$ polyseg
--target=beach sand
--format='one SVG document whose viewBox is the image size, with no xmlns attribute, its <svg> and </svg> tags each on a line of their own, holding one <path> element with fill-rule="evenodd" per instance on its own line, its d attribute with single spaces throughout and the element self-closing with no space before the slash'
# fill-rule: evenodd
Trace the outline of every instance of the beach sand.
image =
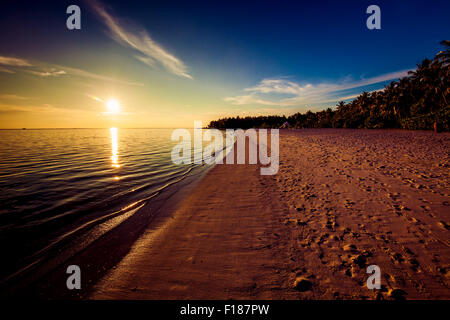
<svg viewBox="0 0 450 320">
<path fill-rule="evenodd" d="M 261 177 L 258 165 L 217 165 L 199 182 L 168 219 L 157 228 L 148 229 L 134 244 L 129 253 L 94 286 L 89 298 L 94 299 L 378 299 L 450 299 L 449 196 L 449 163 L 450 135 L 408 131 L 324 129 L 280 130 L 280 168 L 277 175 Z M 369 290 L 366 285 L 368 265 L 378 265 L 381 270 L 381 290 Z"/>
</svg>

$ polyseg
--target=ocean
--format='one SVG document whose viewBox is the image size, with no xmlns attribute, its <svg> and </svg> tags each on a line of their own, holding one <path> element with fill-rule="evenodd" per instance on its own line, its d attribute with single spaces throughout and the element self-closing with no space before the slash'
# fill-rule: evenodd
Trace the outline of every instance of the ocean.
<svg viewBox="0 0 450 320">
<path fill-rule="evenodd" d="M 7 280 L 29 269 L 51 257 L 67 249 L 67 243 L 77 244 L 79 251 L 132 215 L 140 208 L 151 201 L 170 187 L 179 183 L 187 177 L 198 176 L 210 166 L 195 164 L 174 165 L 171 160 L 171 149 L 179 142 L 171 141 L 172 129 L 74 129 L 0 130 L 0 239 L 2 254 L 2 265 L 0 269 L 0 280 Z"/>
</svg>

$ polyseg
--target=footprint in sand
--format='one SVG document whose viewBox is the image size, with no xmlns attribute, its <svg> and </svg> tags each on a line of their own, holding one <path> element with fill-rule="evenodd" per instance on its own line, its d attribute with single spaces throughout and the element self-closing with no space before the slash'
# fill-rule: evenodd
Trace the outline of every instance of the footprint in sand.
<svg viewBox="0 0 450 320">
<path fill-rule="evenodd" d="M 357 252 L 357 248 L 356 245 L 352 244 L 345 244 L 343 248 L 344 251 L 355 252 Z"/>
<path fill-rule="evenodd" d="M 416 255 L 412 252 L 412 250 L 407 247 L 402 246 L 403 250 L 408 254 L 414 256 Z"/>
<path fill-rule="evenodd" d="M 442 274 L 446 277 L 448 276 L 448 270 L 447 268 L 438 266 L 437 268 L 436 266 L 436 270 Z"/>
<path fill-rule="evenodd" d="M 312 290 L 313 285 L 311 281 L 305 277 L 302 276 L 298 276 L 294 281 L 293 285 L 294 289 L 300 292 L 303 292 Z"/>
<path fill-rule="evenodd" d="M 442 228 L 448 230 L 450 229 L 450 225 L 444 221 L 441 221 L 437 224 Z"/>
<path fill-rule="evenodd" d="M 404 290 L 400 289 L 391 289 L 390 291 L 389 289 L 388 295 L 391 299 L 396 300 L 406 300 L 406 297 L 405 297 L 407 294 Z"/>
<path fill-rule="evenodd" d="M 392 259 L 394 263 L 400 263 L 404 262 L 404 260 L 403 256 L 399 253 L 394 253 L 391 255 L 391 259 Z"/>
<path fill-rule="evenodd" d="M 358 265 L 360 268 L 364 268 L 366 266 L 367 262 L 367 257 L 363 254 L 357 254 L 359 255 L 353 256 L 351 260 L 353 264 Z"/>
<path fill-rule="evenodd" d="M 419 270 L 420 265 L 418 261 L 414 258 L 413 258 L 409 260 L 410 266 L 411 264 L 411 269 L 416 272 L 420 271 Z"/>
<path fill-rule="evenodd" d="M 393 201 L 397 201 L 398 197 L 399 199 L 400 194 L 398 193 L 388 193 L 387 196 L 388 197 L 392 199 Z"/>
</svg>

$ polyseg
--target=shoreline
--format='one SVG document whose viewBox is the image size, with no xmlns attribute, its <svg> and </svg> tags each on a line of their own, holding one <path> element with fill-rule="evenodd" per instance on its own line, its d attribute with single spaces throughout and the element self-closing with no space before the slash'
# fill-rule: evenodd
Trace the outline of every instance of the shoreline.
<svg viewBox="0 0 450 320">
<path fill-rule="evenodd" d="M 217 165 L 201 180 L 167 223 L 157 230 L 146 231 L 120 263 L 95 285 L 87 299 L 404 299 L 446 299 L 450 298 L 449 281 L 450 252 L 448 238 L 448 168 L 449 135 L 403 131 L 331 130 L 283 130 L 280 136 L 280 172 L 274 176 L 259 176 L 259 165 Z M 369 290 L 366 286 L 366 267 L 372 264 L 380 265 L 382 274 L 382 290 Z"/>
<path fill-rule="evenodd" d="M 194 169 L 179 181 L 168 186 L 145 203 L 126 213 L 110 219 L 103 224 L 94 226 L 84 233 L 66 243 L 51 257 L 38 260 L 24 272 L 12 277 L 3 284 L 0 292 L 0 296 L 13 298 L 24 297 L 37 297 L 41 299 L 83 299 L 90 290 L 93 283 L 95 283 L 103 276 L 105 272 L 112 268 L 126 255 L 133 244 L 146 229 L 155 228 L 167 218 L 190 192 L 193 187 L 211 170 L 211 166 L 204 165 Z M 66 290 L 66 267 L 71 264 L 86 266 L 83 270 L 82 290 L 73 291 Z M 107 228 L 106 232 L 101 231 L 102 228 Z M 89 237 L 96 237 L 92 242 Z M 86 245 L 82 243 L 86 241 L 90 242 Z M 83 245 L 80 250 L 77 245 Z"/>
<path fill-rule="evenodd" d="M 277 218 L 272 212 L 280 212 L 278 205 L 270 202 L 267 192 L 273 189 L 273 176 L 260 176 L 259 165 L 234 165 L 217 165 L 201 179 L 190 195 L 183 200 L 181 204 L 168 222 L 156 229 L 149 230 L 136 242 L 128 255 L 96 285 L 88 299 L 220 299 L 257 297 L 261 299 L 272 299 L 281 298 L 277 295 L 278 277 L 272 275 L 273 268 L 282 268 L 278 263 L 286 258 L 282 251 L 269 250 L 283 231 L 283 227 L 278 225 Z M 256 286 L 262 281 L 266 282 L 264 287 Z M 263 184 L 269 184 L 270 188 L 265 188 Z"/>
</svg>

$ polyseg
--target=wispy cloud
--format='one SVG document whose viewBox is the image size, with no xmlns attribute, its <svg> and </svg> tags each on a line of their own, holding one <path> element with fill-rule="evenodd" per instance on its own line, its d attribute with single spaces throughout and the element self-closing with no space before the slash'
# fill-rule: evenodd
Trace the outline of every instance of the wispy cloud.
<svg viewBox="0 0 450 320">
<path fill-rule="evenodd" d="M 64 66 L 43 62 L 33 61 L 33 64 L 24 59 L 0 56 L 0 72 L 12 74 L 23 72 L 37 76 L 46 78 L 64 76 L 72 76 L 114 83 L 137 86 L 143 86 L 143 83 L 134 82 L 115 78 L 83 70 L 82 69 Z M 3 68 L 1 65 L 6 65 L 10 68 Z"/>
<path fill-rule="evenodd" d="M 97 80 L 110 82 L 114 83 L 130 85 L 137 86 L 143 86 L 144 84 L 142 83 L 129 81 L 125 80 L 121 80 L 116 78 L 111 77 L 90 72 L 81 69 L 63 66 L 61 66 L 55 65 L 55 67 L 64 71 L 69 75 L 77 76 L 79 77 L 92 79 Z"/>
<path fill-rule="evenodd" d="M 58 76 L 67 74 L 67 72 L 63 70 L 59 70 L 43 71 L 36 71 L 30 70 L 29 73 L 43 77 L 47 77 Z"/>
<path fill-rule="evenodd" d="M 230 102 L 235 105 L 256 105 L 279 106 L 297 106 L 306 104 L 329 103 L 356 98 L 359 94 L 342 94 L 343 91 L 347 90 L 360 88 L 390 80 L 397 79 L 406 76 L 409 70 L 401 70 L 403 71 L 394 72 L 370 78 L 353 81 L 346 80 L 338 83 L 331 83 L 309 84 L 301 85 L 295 82 L 283 78 L 273 79 L 263 79 L 257 86 L 243 89 L 250 94 L 224 98 L 224 100 Z"/>
<path fill-rule="evenodd" d="M 14 69 L 17 67 L 30 67 L 32 66 L 27 60 L 14 57 L 12 57 L 0 56 L 0 72 L 5 73 L 13 74 L 16 73 Z M 3 67 L 6 66 L 8 67 Z"/>
<path fill-rule="evenodd" d="M 60 113 L 75 112 L 78 110 L 64 108 L 56 107 L 50 104 L 32 105 L 22 106 L 24 105 L 18 105 L 0 104 L 0 113 L 15 113 L 19 112 L 34 113 L 49 113 L 51 114 L 56 113 Z"/>
<path fill-rule="evenodd" d="M 13 94 L 0 94 L 0 99 L 9 100 L 27 100 L 32 99 L 34 98 L 26 97 L 22 96 Z"/>
<path fill-rule="evenodd" d="M 1 66 L 0 67 L 0 72 L 14 74 L 15 72 L 15 71 L 5 68 Z"/>
<path fill-rule="evenodd" d="M 263 79 L 257 86 L 250 88 L 245 89 L 245 91 L 253 92 L 266 93 L 271 93 L 292 94 L 297 95 L 309 89 L 313 88 L 312 84 L 308 84 L 303 87 L 294 82 L 283 79 Z"/>
<path fill-rule="evenodd" d="M 275 102 L 267 100 L 261 99 L 252 94 L 248 95 L 245 95 L 233 97 L 228 97 L 224 98 L 225 101 L 230 102 L 235 105 L 247 105 L 251 104 L 270 105 L 280 105 L 280 103 L 275 101 Z"/>
<path fill-rule="evenodd" d="M 158 63 L 168 70 L 170 72 L 176 75 L 190 79 L 194 78 L 188 73 L 188 69 L 184 63 L 178 58 L 166 50 L 152 39 L 145 30 L 132 30 L 128 27 L 124 26 L 118 19 L 107 12 L 104 6 L 97 1 L 91 1 L 92 6 L 109 30 L 111 37 L 123 46 L 129 47 L 139 52 L 141 54 L 135 56 L 138 60 L 151 67 L 154 67 Z"/>
<path fill-rule="evenodd" d="M 10 57 L 0 56 L 0 64 L 4 65 L 13 66 L 24 67 L 28 67 L 32 65 L 26 60 L 18 58 Z"/>
</svg>

